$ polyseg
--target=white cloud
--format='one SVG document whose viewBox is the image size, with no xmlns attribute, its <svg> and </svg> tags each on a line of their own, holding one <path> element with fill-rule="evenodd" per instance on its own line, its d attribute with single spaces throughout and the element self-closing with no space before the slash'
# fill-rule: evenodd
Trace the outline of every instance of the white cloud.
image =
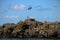
<svg viewBox="0 0 60 40">
<path fill-rule="evenodd" d="M 7 11 L 5 10 L 0 10 L 0 13 L 5 13 Z"/>
<path fill-rule="evenodd" d="M 15 16 L 4 16 L 4 18 L 7 18 L 12 19 L 10 18 L 14 19 L 18 19 L 19 16 L 15 15 L 17 16 L 13 15 Z"/>
<path fill-rule="evenodd" d="M 26 6 L 22 4 L 18 5 L 15 5 L 11 7 L 13 10 L 25 10 L 26 8 Z"/>
<path fill-rule="evenodd" d="M 34 17 L 30 15 L 30 16 L 27 17 L 34 19 Z"/>
</svg>

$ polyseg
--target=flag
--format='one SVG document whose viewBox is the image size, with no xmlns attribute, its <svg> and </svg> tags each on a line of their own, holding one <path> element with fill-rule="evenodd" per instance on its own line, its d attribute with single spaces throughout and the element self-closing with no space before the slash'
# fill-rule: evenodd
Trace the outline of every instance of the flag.
<svg viewBox="0 0 60 40">
<path fill-rule="evenodd" d="M 29 7 L 28 10 L 31 10 L 32 8 L 33 7 Z"/>
</svg>

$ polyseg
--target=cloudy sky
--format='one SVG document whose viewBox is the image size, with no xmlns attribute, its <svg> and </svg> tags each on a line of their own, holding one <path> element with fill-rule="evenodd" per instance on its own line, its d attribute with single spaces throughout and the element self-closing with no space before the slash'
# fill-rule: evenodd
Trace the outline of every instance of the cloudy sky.
<svg viewBox="0 0 60 40">
<path fill-rule="evenodd" d="M 24 20 L 28 17 L 26 16 L 34 18 L 37 20 L 42 21 L 42 22 L 46 20 L 47 21 L 60 21 L 60 0 L 0 0 L 0 25 L 3 25 L 5 23 L 16 23 L 20 21 L 20 20 Z M 32 9 L 30 10 L 27 9 L 30 7 L 32 7 Z"/>
</svg>

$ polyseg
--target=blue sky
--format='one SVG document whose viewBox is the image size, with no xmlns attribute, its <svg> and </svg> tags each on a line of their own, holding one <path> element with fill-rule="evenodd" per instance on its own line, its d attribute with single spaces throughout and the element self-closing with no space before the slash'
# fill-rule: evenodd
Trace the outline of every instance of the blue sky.
<svg viewBox="0 0 60 40">
<path fill-rule="evenodd" d="M 20 21 L 20 20 L 24 20 L 28 17 L 27 16 L 34 18 L 39 21 L 43 21 L 42 22 L 46 20 L 47 21 L 60 21 L 60 0 L 0 0 L 0 25 L 3 25 L 5 23 L 16 23 Z M 28 11 L 28 9 L 31 5 L 32 9 Z"/>
</svg>

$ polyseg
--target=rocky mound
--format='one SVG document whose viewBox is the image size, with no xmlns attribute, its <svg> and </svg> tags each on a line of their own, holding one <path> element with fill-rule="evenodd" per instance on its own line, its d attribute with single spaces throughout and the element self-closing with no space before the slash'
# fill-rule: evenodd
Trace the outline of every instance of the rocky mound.
<svg viewBox="0 0 60 40">
<path fill-rule="evenodd" d="M 24 21 L 20 21 L 16 24 L 12 23 L 7 23 L 2 26 L 2 28 L 0 28 L 0 38 L 45 38 L 45 37 L 49 38 L 56 37 L 60 38 L 60 22 L 50 22 L 50 23 L 45 21 L 44 23 L 37 21 L 34 19 L 33 19 L 29 18 L 31 19 L 27 19 Z"/>
</svg>

